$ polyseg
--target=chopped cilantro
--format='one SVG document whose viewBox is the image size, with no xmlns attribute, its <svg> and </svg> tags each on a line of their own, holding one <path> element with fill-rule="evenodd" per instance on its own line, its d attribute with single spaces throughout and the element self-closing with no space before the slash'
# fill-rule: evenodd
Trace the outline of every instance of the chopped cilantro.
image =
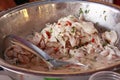
<svg viewBox="0 0 120 80">
<path fill-rule="evenodd" d="M 96 21 L 95 26 L 99 26 L 99 22 L 97 22 Z"/>
<path fill-rule="evenodd" d="M 104 19 L 106 21 L 107 16 L 105 14 Z"/>
<path fill-rule="evenodd" d="M 75 27 L 72 27 L 72 28 L 71 32 L 74 33 L 75 33 Z"/>
<path fill-rule="evenodd" d="M 80 47 L 78 46 L 73 47 L 76 49 L 77 49 Z"/>
<path fill-rule="evenodd" d="M 83 14 L 83 12 L 82 8 L 80 8 L 79 13 L 79 14 Z"/>
<path fill-rule="evenodd" d="M 103 47 L 107 45 L 109 43 L 105 42 L 102 44 Z"/>
<path fill-rule="evenodd" d="M 106 11 L 103 11 L 103 13 L 104 15 Z"/>
<path fill-rule="evenodd" d="M 52 27 L 50 30 L 50 33 L 54 32 L 53 31 Z"/>
<path fill-rule="evenodd" d="M 85 10 L 85 13 L 88 14 L 90 10 Z"/>
</svg>

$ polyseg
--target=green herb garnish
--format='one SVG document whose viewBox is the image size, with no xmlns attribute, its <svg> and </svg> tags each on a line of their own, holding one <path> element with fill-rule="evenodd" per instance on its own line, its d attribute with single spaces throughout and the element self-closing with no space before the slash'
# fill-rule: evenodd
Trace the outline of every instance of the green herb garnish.
<svg viewBox="0 0 120 80">
<path fill-rule="evenodd" d="M 104 16 L 104 20 L 106 21 L 107 16 Z"/>
<path fill-rule="evenodd" d="M 79 13 L 79 14 L 83 14 L 83 12 L 82 8 L 80 8 Z"/>
<path fill-rule="evenodd" d="M 85 10 L 85 13 L 88 14 L 90 10 Z"/>
<path fill-rule="evenodd" d="M 104 15 L 106 11 L 103 11 L 103 13 Z"/>
<path fill-rule="evenodd" d="M 53 31 L 52 27 L 50 30 L 50 33 L 54 32 Z"/>
<path fill-rule="evenodd" d="M 74 33 L 75 33 L 76 30 L 75 27 L 72 27 L 72 28 L 71 32 Z"/>
<path fill-rule="evenodd" d="M 76 49 L 77 49 L 80 47 L 78 46 L 73 47 Z"/>
<path fill-rule="evenodd" d="M 103 47 L 107 45 L 109 43 L 105 42 L 102 44 Z"/>
</svg>

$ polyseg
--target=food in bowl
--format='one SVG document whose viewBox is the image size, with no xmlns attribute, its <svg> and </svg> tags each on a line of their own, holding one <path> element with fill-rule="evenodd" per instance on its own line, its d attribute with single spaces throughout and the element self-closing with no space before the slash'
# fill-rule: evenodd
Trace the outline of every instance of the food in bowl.
<svg viewBox="0 0 120 80">
<path fill-rule="evenodd" d="M 27 40 L 31 42 L 43 50 L 54 58 L 59 60 L 75 62 L 78 62 L 83 64 L 87 66 L 69 65 L 60 67 L 55 69 L 49 70 L 44 61 L 32 53 L 23 48 L 18 45 L 13 44 L 13 45 L 6 49 L 5 54 L 5 59 L 11 64 L 13 64 L 17 66 L 25 68 L 39 71 L 60 72 L 79 72 L 83 72 L 87 71 L 100 69 L 105 68 L 113 64 L 118 63 L 120 62 L 120 52 L 118 48 L 115 45 L 118 39 L 117 33 L 116 32 L 112 30 L 110 31 L 106 31 L 102 33 L 98 32 L 99 31 L 95 28 L 95 24 L 91 22 L 87 21 L 84 20 L 81 16 L 77 18 L 75 16 L 71 15 L 59 19 L 58 22 L 51 24 L 50 23 L 46 24 L 46 27 L 39 32 L 34 32 L 34 34 L 32 35 L 28 35 Z"/>
</svg>

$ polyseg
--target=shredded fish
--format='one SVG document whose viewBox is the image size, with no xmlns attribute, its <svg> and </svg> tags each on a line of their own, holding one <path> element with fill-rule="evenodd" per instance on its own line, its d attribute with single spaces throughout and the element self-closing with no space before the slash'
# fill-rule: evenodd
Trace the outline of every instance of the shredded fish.
<svg viewBox="0 0 120 80">
<path fill-rule="evenodd" d="M 85 21 L 72 15 L 69 15 L 69 16 L 59 19 L 57 23 L 49 24 L 51 23 L 46 24 L 46 27 L 40 32 L 35 32 L 35 34 L 27 39 L 42 49 L 53 57 L 61 60 L 74 62 L 76 61 L 83 64 L 88 65 L 87 69 L 80 66 L 78 71 L 84 71 L 89 70 L 98 69 L 109 66 L 109 63 L 115 63 L 116 58 L 117 59 L 120 59 L 120 50 L 116 47 L 115 46 L 115 42 L 117 41 L 118 37 L 116 32 L 112 30 L 113 31 L 106 31 L 99 36 L 99 33 L 92 22 Z M 37 63 L 36 67 L 37 67 L 41 66 L 42 62 L 40 60 L 42 59 L 40 59 L 31 53 L 21 48 L 20 49 L 14 46 L 11 46 L 11 48 L 7 49 L 5 53 L 7 61 L 9 61 L 9 60 L 15 63 L 15 61 L 19 63 L 19 66 L 21 66 L 24 64 L 28 65 L 29 66 L 28 64 L 35 64 L 33 61 L 34 58 L 34 61 L 38 61 L 39 65 Z M 60 70 L 67 71 L 72 71 L 68 69 L 70 68 L 68 67 L 74 66 L 76 65 L 71 65 L 71 66 L 61 69 Z M 22 58 L 27 58 L 23 60 L 28 60 L 24 62 L 20 59 L 24 59 Z M 23 52 L 26 52 L 31 54 L 23 54 Z M 42 65 L 45 69 L 43 70 L 46 70 L 46 67 Z M 33 69 L 31 65 L 29 69 Z M 15 54 L 20 55 L 18 56 L 14 56 Z M 60 71 L 57 68 L 55 71 Z M 37 69 L 41 71 L 41 68 L 39 68 Z M 14 55 L 9 55 L 10 52 L 12 54 Z M 26 57 L 21 57 L 24 56 Z M 78 69 L 77 67 L 76 69 Z M 114 38 L 111 38 L 112 37 Z M 12 50 L 12 53 L 11 52 Z M 34 66 L 35 68 L 35 65 Z"/>
</svg>

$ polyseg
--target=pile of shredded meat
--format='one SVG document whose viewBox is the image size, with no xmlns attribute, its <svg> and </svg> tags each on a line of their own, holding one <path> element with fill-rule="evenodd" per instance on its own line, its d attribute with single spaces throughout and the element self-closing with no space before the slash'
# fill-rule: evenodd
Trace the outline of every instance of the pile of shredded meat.
<svg viewBox="0 0 120 80">
<path fill-rule="evenodd" d="M 71 15 L 67 16 L 60 19 L 59 19 L 57 23 L 49 24 L 51 23 L 46 24 L 46 27 L 40 32 L 35 32 L 34 35 L 29 35 L 27 38 L 27 40 L 31 42 L 43 50 L 54 58 L 59 60 L 63 60 L 64 61 L 69 60 L 73 62 L 79 62 L 83 64 L 88 66 L 89 67 L 77 66 L 73 65 L 62 67 L 51 71 L 67 72 L 70 71 L 83 71 L 94 70 L 104 68 L 109 66 L 114 63 L 119 62 L 120 58 L 120 52 L 118 48 L 115 45 L 118 39 L 118 37 L 116 32 L 112 30 L 110 31 L 106 31 L 103 33 L 99 33 L 92 22 L 85 21 L 80 18 L 76 18 L 75 16 Z M 5 56 L 6 60 L 10 63 L 21 67 L 28 68 L 35 70 L 44 71 L 48 71 L 48 69 L 43 61 L 38 57 L 32 53 L 24 49 L 17 45 L 14 44 L 8 48 L 5 52 Z"/>
</svg>

